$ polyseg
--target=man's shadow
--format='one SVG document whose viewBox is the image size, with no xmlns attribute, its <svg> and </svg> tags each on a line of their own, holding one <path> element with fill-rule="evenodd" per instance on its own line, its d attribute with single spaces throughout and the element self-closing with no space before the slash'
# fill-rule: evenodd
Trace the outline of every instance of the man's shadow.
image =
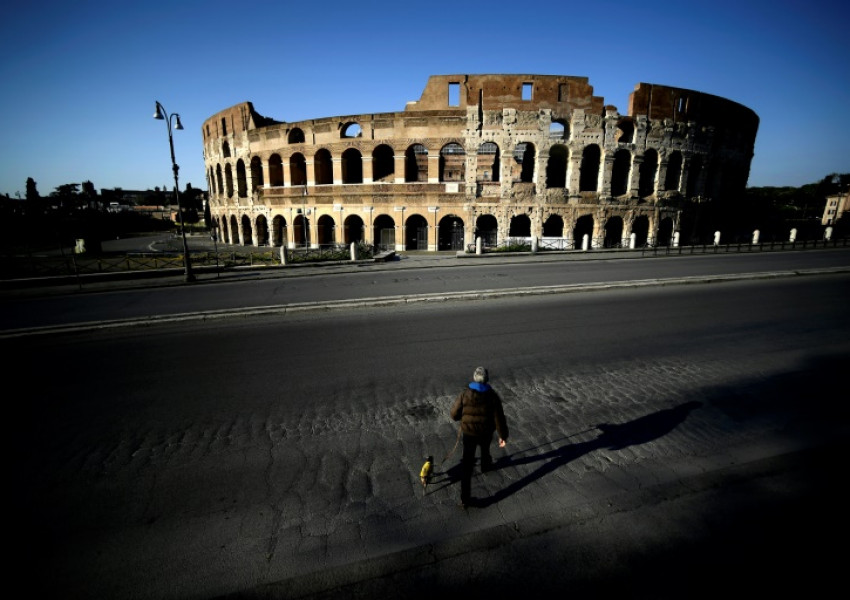
<svg viewBox="0 0 850 600">
<path fill-rule="evenodd" d="M 542 463 L 535 470 L 487 498 L 477 499 L 475 505 L 482 507 L 492 505 L 508 497 L 544 476 L 580 457 L 598 449 L 620 450 L 629 446 L 642 444 L 666 435 L 687 418 L 690 412 L 702 406 L 701 402 L 691 401 L 675 407 L 659 411 L 622 424 L 601 423 L 590 429 L 560 439 L 566 439 L 595 429 L 601 432 L 595 439 L 577 443 L 566 443 L 550 451 L 528 456 L 520 456 L 538 448 L 531 448 L 515 452 L 496 461 L 493 466 L 493 471 L 509 466 L 516 466 Z M 461 465 L 457 463 L 444 472 L 440 473 L 433 483 L 440 485 L 437 490 L 460 481 L 461 475 Z"/>
</svg>

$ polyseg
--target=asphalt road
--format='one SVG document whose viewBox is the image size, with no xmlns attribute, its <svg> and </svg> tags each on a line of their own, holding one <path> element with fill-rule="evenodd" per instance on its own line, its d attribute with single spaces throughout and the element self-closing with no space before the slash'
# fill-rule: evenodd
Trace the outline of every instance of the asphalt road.
<svg viewBox="0 0 850 600">
<path fill-rule="evenodd" d="M 843 579 L 835 542 L 848 532 L 840 495 L 848 437 L 845 372 L 850 352 L 850 324 L 846 316 L 850 277 L 846 273 L 597 290 L 591 293 L 504 297 L 483 302 L 434 302 L 340 311 L 305 311 L 217 320 L 10 337 L 0 340 L 8 373 L 33 384 L 33 393 L 9 403 L 11 448 L 20 450 L 12 467 L 14 572 L 22 576 L 33 593 L 68 598 L 283 598 L 430 597 L 452 593 L 473 597 L 552 593 L 589 598 L 697 598 L 721 595 L 824 596 Z M 514 431 L 494 473 L 473 480 L 478 506 L 458 510 L 456 456 L 441 464 L 434 485 L 424 493 L 416 478 L 424 454 L 450 455 L 456 430 L 446 417 L 447 406 L 479 362 L 490 366 Z"/>
</svg>

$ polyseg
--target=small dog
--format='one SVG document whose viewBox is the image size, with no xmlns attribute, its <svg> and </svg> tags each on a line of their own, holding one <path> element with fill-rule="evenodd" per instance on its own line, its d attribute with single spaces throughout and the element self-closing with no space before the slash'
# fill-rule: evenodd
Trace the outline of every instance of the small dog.
<svg viewBox="0 0 850 600">
<path fill-rule="evenodd" d="M 424 494 L 428 484 L 430 482 L 433 472 L 433 456 L 427 456 L 426 461 L 423 466 L 420 472 L 420 480 L 423 486 L 423 494 Z"/>
</svg>

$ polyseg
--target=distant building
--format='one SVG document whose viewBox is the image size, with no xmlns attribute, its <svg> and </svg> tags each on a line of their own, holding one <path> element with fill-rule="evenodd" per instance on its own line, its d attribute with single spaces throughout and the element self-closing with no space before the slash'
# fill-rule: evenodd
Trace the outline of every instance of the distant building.
<svg viewBox="0 0 850 600">
<path fill-rule="evenodd" d="M 827 197 L 824 211 L 822 219 L 822 225 L 832 225 L 846 213 L 850 207 L 850 193 L 846 190 Z"/>
<path fill-rule="evenodd" d="M 695 91 L 647 83 L 637 84 L 629 98 L 628 115 L 596 96 L 586 77 L 551 75 L 432 75 L 418 101 L 408 102 L 404 111 L 326 117 L 289 123 L 262 116 L 246 101 L 209 117 L 202 126 L 210 212 L 224 239 L 233 244 L 314 247 L 362 242 L 397 250 L 461 250 L 481 238 L 487 246 L 518 238 L 535 238 L 579 249 L 588 237 L 594 246 L 619 246 L 627 243 L 669 245 L 679 230 L 682 202 L 737 198 L 746 188 L 760 118 L 751 109 L 727 99 Z"/>
</svg>

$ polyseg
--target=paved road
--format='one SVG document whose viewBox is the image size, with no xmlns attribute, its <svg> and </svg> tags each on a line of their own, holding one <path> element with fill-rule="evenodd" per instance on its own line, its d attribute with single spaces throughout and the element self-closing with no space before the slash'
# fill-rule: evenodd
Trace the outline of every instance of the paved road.
<svg viewBox="0 0 850 600">
<path fill-rule="evenodd" d="M 282 598 L 429 597 L 476 590 L 470 597 L 557 593 L 576 597 L 695 598 L 725 594 L 824 597 L 843 571 L 830 542 L 848 533 L 839 491 L 848 438 L 846 403 L 838 401 L 850 348 L 845 299 L 850 283 L 846 274 L 723 284 L 602 292 L 586 297 L 495 300 L 482 312 L 476 303 L 453 305 L 464 317 L 444 324 L 446 305 L 392 311 L 366 310 L 348 316 L 343 328 L 335 314 L 303 313 L 276 320 L 227 321 L 202 329 L 189 323 L 121 333 L 91 332 L 3 340 L 7 370 L 39 384 L 34 398 L 11 402 L 11 448 L 26 449 L 13 464 L 13 489 L 22 489 L 16 514 L 32 515 L 12 539 L 28 562 L 13 569 L 32 573 L 31 588 L 51 596 L 130 598 Z M 516 423 L 513 443 L 494 474 L 476 477 L 474 493 L 482 504 L 463 513 L 456 506 L 455 472 L 446 468 L 425 497 L 414 480 L 419 458 L 440 438 L 448 452 L 453 429 L 435 417 L 450 397 L 420 372 L 447 353 L 440 341 L 448 336 L 475 339 L 476 324 L 494 323 L 489 306 L 515 303 L 513 328 L 543 318 L 530 337 L 559 339 L 564 352 L 530 353 L 526 342 L 511 344 L 510 328 L 490 327 L 502 355 L 515 351 L 517 366 L 499 379 Z M 380 360 L 366 334 L 387 329 L 378 346 L 400 354 L 407 325 L 426 335 L 412 370 L 416 385 L 405 394 L 368 376 L 352 390 L 331 360 L 323 390 L 336 389 L 345 404 L 303 403 L 299 410 L 281 413 L 276 399 L 290 390 L 292 347 L 314 336 L 305 354 L 316 356 L 331 343 L 352 352 L 358 361 Z M 702 341 L 687 351 L 664 341 L 693 326 Z M 204 373 L 212 347 L 222 354 L 212 367 L 218 375 L 178 385 L 185 373 Z M 621 331 L 611 336 L 593 323 L 621 318 Z M 449 352 L 459 360 L 476 361 L 473 347 Z M 104 342 L 108 350 L 90 371 L 87 365 Z M 738 314 L 717 307 L 737 302 L 748 308 Z M 227 356 L 241 358 L 235 373 Z M 645 355 L 631 355 L 644 340 Z M 799 311 L 806 298 L 818 301 Z"/>
</svg>

